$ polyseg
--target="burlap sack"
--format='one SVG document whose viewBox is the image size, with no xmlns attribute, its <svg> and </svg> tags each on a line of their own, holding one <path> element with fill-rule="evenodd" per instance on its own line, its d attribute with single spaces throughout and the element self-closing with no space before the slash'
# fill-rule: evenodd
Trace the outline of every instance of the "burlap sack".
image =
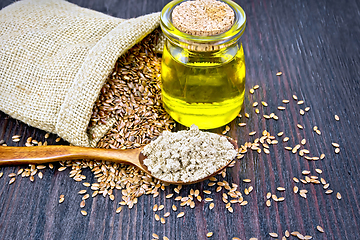
<svg viewBox="0 0 360 240">
<path fill-rule="evenodd" d="M 159 25 L 159 12 L 133 19 L 124 20 L 116 18 L 63 1 L 57 0 L 24 0 L 13 4 L 0 11 L 0 110 L 32 126 L 57 134 L 64 139 L 75 145 L 84 146 L 94 146 L 95 142 L 105 133 L 112 122 L 93 131 L 97 133 L 97 139 L 90 139 L 86 132 L 93 106 L 105 81 L 112 70 L 119 57 Z"/>
</svg>

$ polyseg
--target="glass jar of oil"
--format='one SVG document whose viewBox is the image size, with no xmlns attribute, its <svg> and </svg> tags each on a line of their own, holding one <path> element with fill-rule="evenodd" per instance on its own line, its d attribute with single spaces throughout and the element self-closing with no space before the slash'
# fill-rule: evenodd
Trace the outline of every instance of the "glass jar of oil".
<svg viewBox="0 0 360 240">
<path fill-rule="evenodd" d="M 201 129 L 210 129 L 222 126 L 230 122 L 237 116 L 241 109 L 243 103 L 245 90 L 245 61 L 244 54 L 240 38 L 244 31 L 246 23 L 246 18 L 243 9 L 234 2 L 230 0 L 221 0 L 232 8 L 235 16 L 233 25 L 226 31 L 217 35 L 204 36 L 192 35 L 181 31 L 174 26 L 171 17 L 173 10 L 176 6 L 185 1 L 180 0 L 171 2 L 164 7 L 161 14 L 161 27 L 166 39 L 163 51 L 161 70 L 161 84 L 163 105 L 166 110 L 174 120 L 186 126 L 196 125 Z"/>
</svg>

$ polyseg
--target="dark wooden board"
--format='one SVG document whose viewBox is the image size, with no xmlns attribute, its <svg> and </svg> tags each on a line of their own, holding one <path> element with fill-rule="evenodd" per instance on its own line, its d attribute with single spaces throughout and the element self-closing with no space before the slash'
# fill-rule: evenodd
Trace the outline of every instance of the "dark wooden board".
<svg viewBox="0 0 360 240">
<path fill-rule="evenodd" d="M 170 211 L 171 205 L 179 203 L 164 197 L 172 191 L 173 187 L 169 187 L 156 198 L 149 196 L 142 196 L 132 210 L 124 208 L 120 214 L 114 213 L 122 194 L 115 191 L 115 202 L 100 196 L 88 199 L 85 209 L 88 213 L 87 217 L 80 215 L 81 196 L 76 193 L 85 187 L 68 177 L 69 169 L 62 172 L 46 169 L 42 180 L 36 177 L 34 183 L 20 177 L 10 186 L 8 174 L 19 171 L 20 166 L 0 168 L 4 175 L 0 180 L 0 239 L 151 239 L 152 232 L 172 239 L 206 239 L 206 232 L 214 232 L 212 239 L 230 239 L 234 236 L 244 240 L 253 237 L 260 239 L 271 239 L 268 232 L 277 232 L 281 237 L 286 229 L 313 236 L 313 239 L 359 239 L 360 217 L 359 155 L 360 117 L 360 15 L 360 2 L 355 0 L 283 1 L 246 0 L 237 2 L 244 8 L 247 15 L 247 28 L 243 38 L 247 69 L 245 111 L 251 114 L 249 119 L 236 119 L 230 124 L 231 129 L 228 135 L 237 139 L 241 143 L 255 138 L 247 136 L 250 131 L 261 132 L 266 129 L 274 134 L 283 130 L 290 140 L 286 145 L 281 142 L 272 148 L 269 155 L 250 152 L 233 168 L 229 170 L 226 180 L 238 184 L 241 190 L 250 185 L 254 186 L 254 191 L 244 198 L 250 203 L 246 206 L 234 205 L 234 213 L 229 213 L 222 202 L 220 194 L 212 194 L 216 208 L 210 211 L 207 204 L 202 202 L 193 209 L 184 208 L 185 217 L 178 219 L 172 213 L 165 225 L 155 221 L 152 206 L 156 204 L 165 204 L 165 211 Z M 128 0 L 71 0 L 76 4 L 117 17 L 130 18 L 161 10 L 168 1 Z M 0 139 L 13 146 L 24 144 L 26 137 L 32 136 L 43 141 L 45 133 L 0 113 Z M 314 171 L 316 167 L 323 170 L 321 176 L 327 180 L 334 193 L 326 196 L 321 185 L 296 185 L 309 191 L 307 200 L 292 192 L 294 176 L 300 177 L 303 169 Z M 303 137 L 307 139 L 307 148 L 315 155 L 326 154 L 325 159 L 310 162 L 285 150 L 284 145 L 293 146 L 300 142 Z M 251 104 L 262 99 L 270 105 L 266 108 L 260 108 L 261 113 L 275 112 L 280 120 L 266 120 L 255 114 Z M 301 107 L 291 100 L 284 112 L 276 110 L 282 99 L 290 99 L 293 93 L 306 102 Z M 285 198 L 285 202 L 273 203 L 269 208 L 265 206 L 266 195 L 269 191 Z M 206 182 L 184 187 L 181 193 L 187 195 L 190 188 L 207 189 Z M 25 136 L 19 144 L 10 141 L 13 134 Z M 309 105 L 312 109 L 302 117 L 299 113 L 299 109 Z M 340 143 L 341 153 L 335 154 L 331 142 Z M 258 83 L 261 87 L 251 96 L 247 90 Z M 86 170 L 87 182 L 95 182 L 93 174 Z M 316 125 L 322 130 L 320 137 L 311 128 Z M 0 1 L 0 9 L 14 1 Z M 52 135 L 48 140 L 49 144 L 55 144 L 56 136 Z M 283 185 L 287 190 L 281 194 L 275 190 Z M 57 203 L 61 194 L 65 194 L 65 201 L 61 204 Z M 247 128 L 237 127 L 238 122 L 247 122 Z M 317 225 L 323 226 L 325 233 L 321 233 L 316 230 Z M 251 178 L 252 184 L 242 183 L 243 178 Z M 342 200 L 336 200 L 335 192 L 341 192 Z M 340 115 L 340 121 L 334 121 L 334 114 Z M 277 71 L 283 71 L 283 76 L 276 76 Z M 303 130 L 297 129 L 296 124 L 304 126 Z"/>
</svg>

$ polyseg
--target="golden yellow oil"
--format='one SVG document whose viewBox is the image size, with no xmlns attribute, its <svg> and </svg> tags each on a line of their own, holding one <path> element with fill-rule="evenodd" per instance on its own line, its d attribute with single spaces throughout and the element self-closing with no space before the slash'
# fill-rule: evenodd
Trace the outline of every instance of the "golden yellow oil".
<svg viewBox="0 0 360 240">
<path fill-rule="evenodd" d="M 182 48 L 176 48 L 168 42 L 164 46 L 162 61 L 162 98 L 165 109 L 171 116 L 176 121 L 186 126 L 190 126 L 195 123 L 200 129 L 210 129 L 222 126 L 233 120 L 239 112 L 243 103 L 245 88 L 245 62 L 243 50 L 241 44 L 231 48 L 210 52 L 192 52 Z"/>
</svg>

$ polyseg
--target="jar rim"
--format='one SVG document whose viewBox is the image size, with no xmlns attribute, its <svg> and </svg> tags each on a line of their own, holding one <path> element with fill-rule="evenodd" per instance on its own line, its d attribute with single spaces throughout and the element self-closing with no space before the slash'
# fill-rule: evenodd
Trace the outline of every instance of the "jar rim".
<svg viewBox="0 0 360 240">
<path fill-rule="evenodd" d="M 239 40 L 243 33 L 245 29 L 246 23 L 246 16 L 244 11 L 238 4 L 233 1 L 229 0 L 217 0 L 225 3 L 229 5 L 234 12 L 234 16 L 235 16 L 233 25 L 226 31 L 222 33 L 214 35 L 208 36 L 201 36 L 188 34 L 181 31 L 174 26 L 171 18 L 173 9 L 185 0 L 174 0 L 167 4 L 163 9 L 161 13 L 160 25 L 163 32 L 167 38 L 178 45 L 205 45 L 209 46 L 230 45 Z"/>
</svg>

